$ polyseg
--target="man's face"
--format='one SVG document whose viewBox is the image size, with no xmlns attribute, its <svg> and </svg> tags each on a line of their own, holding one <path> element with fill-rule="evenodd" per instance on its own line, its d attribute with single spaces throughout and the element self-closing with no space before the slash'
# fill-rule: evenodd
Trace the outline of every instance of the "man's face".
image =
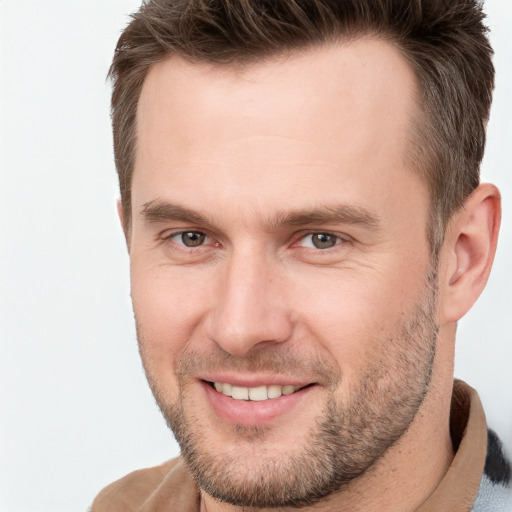
<svg viewBox="0 0 512 512">
<path fill-rule="evenodd" d="M 223 69 L 171 59 L 153 67 L 146 79 L 139 103 L 136 159 L 133 180 L 133 223 L 129 242 L 133 301 L 142 358 L 150 385 L 201 487 L 209 494 L 234 504 L 260 506 L 311 504 L 364 472 L 409 428 L 428 389 L 436 340 L 435 309 L 435 269 L 431 264 L 426 236 L 429 197 L 425 186 L 407 161 L 408 140 L 415 107 L 415 83 L 412 71 L 391 44 L 362 40 L 237 69 Z"/>
</svg>

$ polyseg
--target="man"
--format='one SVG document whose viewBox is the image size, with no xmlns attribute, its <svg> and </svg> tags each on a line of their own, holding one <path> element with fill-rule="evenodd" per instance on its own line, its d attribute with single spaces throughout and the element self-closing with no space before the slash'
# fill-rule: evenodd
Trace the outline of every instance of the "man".
<svg viewBox="0 0 512 512">
<path fill-rule="evenodd" d="M 470 308 L 486 284 L 495 251 L 500 219 L 500 196 L 495 186 L 478 183 L 494 74 L 481 8 L 476 1 L 298 0 L 275 2 L 243 0 L 155 0 L 144 4 L 120 38 L 112 67 L 114 143 L 121 190 L 120 212 L 131 261 L 132 296 L 141 355 L 151 389 L 182 450 L 181 457 L 154 468 L 137 471 L 106 488 L 93 503 L 93 511 L 187 511 L 218 512 L 244 510 L 401 511 L 511 510 L 510 468 L 492 431 L 488 434 L 478 394 L 463 382 L 452 382 L 456 323 Z"/>
</svg>

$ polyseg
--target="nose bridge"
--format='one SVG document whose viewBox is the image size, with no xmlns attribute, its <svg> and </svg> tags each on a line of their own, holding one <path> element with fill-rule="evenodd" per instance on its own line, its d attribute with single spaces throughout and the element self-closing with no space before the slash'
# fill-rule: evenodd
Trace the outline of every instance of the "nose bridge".
<svg viewBox="0 0 512 512">
<path fill-rule="evenodd" d="M 233 251 L 225 263 L 224 271 L 219 282 L 213 311 L 210 336 L 225 350 L 236 355 L 242 355 L 258 344 L 264 342 L 283 342 L 291 335 L 291 326 L 282 275 L 278 261 L 253 246 L 241 250 Z"/>
</svg>

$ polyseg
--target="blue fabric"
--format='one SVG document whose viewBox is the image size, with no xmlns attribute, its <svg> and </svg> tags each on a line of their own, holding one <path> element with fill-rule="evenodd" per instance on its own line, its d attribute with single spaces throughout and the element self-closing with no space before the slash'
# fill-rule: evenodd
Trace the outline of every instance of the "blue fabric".
<svg viewBox="0 0 512 512">
<path fill-rule="evenodd" d="M 499 483 L 493 483 L 485 474 L 482 479 L 478 496 L 473 507 L 472 512 L 512 512 L 512 486 Z"/>
<path fill-rule="evenodd" d="M 505 455 L 502 444 L 495 432 L 490 429 L 488 431 L 488 445 L 487 454 L 484 471 L 478 495 L 473 507 L 472 512 L 512 512 L 512 485 L 511 466 Z"/>
</svg>

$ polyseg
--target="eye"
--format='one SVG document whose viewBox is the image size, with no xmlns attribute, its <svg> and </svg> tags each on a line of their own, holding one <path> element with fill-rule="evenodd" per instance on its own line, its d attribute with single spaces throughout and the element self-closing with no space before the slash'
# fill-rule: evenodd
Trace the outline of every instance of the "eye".
<svg viewBox="0 0 512 512">
<path fill-rule="evenodd" d="M 333 247 L 341 243 L 342 239 L 339 237 L 330 233 L 312 233 L 305 236 L 301 239 L 299 243 L 302 247 L 306 247 L 316 249 L 328 249 Z"/>
<path fill-rule="evenodd" d="M 170 239 L 176 243 L 182 245 L 186 247 L 197 247 L 202 245 L 206 243 L 209 239 L 204 233 L 195 231 L 187 231 L 171 235 Z"/>
</svg>

